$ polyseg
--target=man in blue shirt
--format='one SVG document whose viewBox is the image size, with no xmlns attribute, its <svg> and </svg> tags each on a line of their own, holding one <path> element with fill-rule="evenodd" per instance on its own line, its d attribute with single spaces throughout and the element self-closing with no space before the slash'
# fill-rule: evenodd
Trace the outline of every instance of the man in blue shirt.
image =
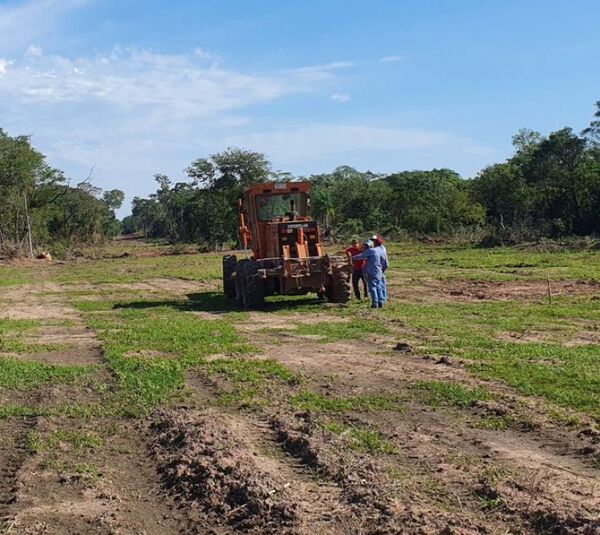
<svg viewBox="0 0 600 535">
<path fill-rule="evenodd" d="M 388 268 L 387 260 L 387 256 L 384 251 L 379 247 L 374 247 L 374 243 L 370 240 L 365 242 L 365 250 L 363 253 L 353 256 L 353 260 L 366 260 L 366 264 L 363 270 L 367 280 L 367 285 L 371 299 L 371 308 L 382 308 L 385 301 L 385 296 L 383 283 L 384 271 Z"/>
<path fill-rule="evenodd" d="M 384 268 L 384 273 L 382 279 L 383 292 L 384 296 L 383 303 L 387 302 L 387 284 L 385 272 L 387 268 L 387 264 L 388 260 L 387 251 L 382 238 L 377 235 L 373 235 L 370 239 L 373 241 L 375 248 L 380 248 L 385 256 L 385 260 L 386 268 Z"/>
</svg>

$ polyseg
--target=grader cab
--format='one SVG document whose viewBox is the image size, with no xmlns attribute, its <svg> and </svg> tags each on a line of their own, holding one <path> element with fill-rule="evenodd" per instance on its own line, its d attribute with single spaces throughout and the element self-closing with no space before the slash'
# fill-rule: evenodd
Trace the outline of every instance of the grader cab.
<svg viewBox="0 0 600 535">
<path fill-rule="evenodd" d="M 244 308 L 260 308 L 264 306 L 266 296 L 277 294 L 284 295 L 304 295 L 312 291 L 322 298 L 327 297 L 330 302 L 345 303 L 350 297 L 351 261 L 347 254 L 329 255 L 324 253 L 319 226 L 308 214 L 310 182 L 256 184 L 246 188 L 242 198 L 238 201 L 240 241 L 244 249 L 252 251 L 250 257 L 242 259 L 229 255 L 223 257 L 223 289 L 227 297 L 234 299 Z"/>
</svg>

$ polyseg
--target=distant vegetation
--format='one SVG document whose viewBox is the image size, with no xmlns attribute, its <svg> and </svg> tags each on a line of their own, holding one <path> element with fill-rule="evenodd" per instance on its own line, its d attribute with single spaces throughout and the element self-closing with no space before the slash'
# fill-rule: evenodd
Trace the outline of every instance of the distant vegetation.
<svg viewBox="0 0 600 535">
<path fill-rule="evenodd" d="M 254 182 L 307 179 L 313 183 L 311 212 L 322 224 L 326 237 L 336 239 L 377 231 L 394 238 L 409 236 L 464 235 L 490 245 L 548 238 L 600 234 L 600 100 L 591 125 L 578 135 L 568 127 L 545 136 L 524 128 L 513 137 L 514 155 L 506 161 L 486 167 L 472 179 L 463 179 L 453 170 L 405 171 L 386 175 L 372 172 L 360 172 L 348 166 L 339 167 L 331 173 L 300 177 L 274 171 L 266 157 L 260 153 L 234 148 L 191 162 L 183 181 L 175 182 L 165 175 L 156 175 L 158 190 L 147 198 L 133 198 L 131 215 L 119 223 L 113 214 L 124 198 L 119 189 L 103 193 L 86 182 L 70 187 L 63 174 L 47 165 L 43 156 L 32 148 L 27 137 L 11 138 L 0 130 L 0 246 L 4 249 L 23 249 L 27 244 L 29 227 L 35 245 L 87 243 L 109 238 L 121 231 L 125 233 L 141 232 L 147 238 L 163 239 L 173 243 L 197 243 L 205 250 L 235 244 L 237 237 L 236 201 L 245 186 Z"/>
<path fill-rule="evenodd" d="M 521 130 L 513 137 L 514 155 L 505 162 L 486 167 L 473 179 L 465 180 L 452 170 L 406 171 L 387 175 L 359 171 L 347 166 L 339 167 L 331 173 L 306 176 L 313 184 L 311 214 L 321 222 L 327 236 L 333 238 L 364 234 L 374 230 L 395 238 L 411 235 L 466 234 L 483 238 L 484 243 L 494 244 L 600 233 L 600 100 L 591 126 L 578 136 L 569 127 L 552 133 L 547 137 L 530 130 Z M 236 201 L 245 185 L 255 182 L 306 178 L 273 171 L 264 154 L 237 149 L 230 150 L 194 161 L 186 171 L 186 181 L 174 183 L 164 175 L 155 176 L 160 188 L 147 199 L 134 198 L 132 215 L 124 219 L 124 231 L 140 231 L 150 238 L 165 238 L 172 242 L 194 242 L 213 247 L 235 242 L 237 233 Z"/>
<path fill-rule="evenodd" d="M 62 171 L 55 169 L 48 165 L 43 155 L 31 146 L 29 138 L 25 136 L 10 137 L 0 128 L 0 255 L 14 256 L 52 245 L 54 250 L 63 253 L 76 245 L 93 243 L 116 236 L 121 230 L 120 223 L 115 216 L 115 210 L 121 206 L 124 196 L 120 189 L 103 192 L 86 181 L 72 187 Z"/>
</svg>

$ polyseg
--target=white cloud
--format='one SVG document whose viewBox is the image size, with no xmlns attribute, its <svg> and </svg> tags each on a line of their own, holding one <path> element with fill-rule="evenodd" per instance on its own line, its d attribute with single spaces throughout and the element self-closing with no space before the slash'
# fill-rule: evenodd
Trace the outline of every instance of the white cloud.
<svg viewBox="0 0 600 535">
<path fill-rule="evenodd" d="M 200 47 L 198 47 L 194 49 L 193 53 L 196 57 L 209 61 L 217 61 L 219 57 L 212 53 L 207 51 Z"/>
<path fill-rule="evenodd" d="M 0 53 L 11 53 L 29 44 L 33 41 L 37 41 L 44 35 L 55 29 L 55 23 L 64 13 L 90 3 L 95 0 L 32 0 L 18 1 L 14 0 L 0 4 Z"/>
<path fill-rule="evenodd" d="M 329 98 L 332 100 L 340 103 L 344 103 L 349 101 L 351 100 L 351 96 L 349 94 L 345 93 L 341 94 L 339 93 L 335 93 Z"/>
<path fill-rule="evenodd" d="M 380 58 L 379 61 L 383 63 L 395 62 L 402 61 L 404 58 L 401 56 L 396 55 L 393 55 L 389 56 L 385 56 Z"/>
<path fill-rule="evenodd" d="M 245 146 L 271 154 L 285 162 L 297 164 L 307 159 L 316 160 L 337 155 L 360 152 L 402 154 L 406 155 L 416 151 L 428 152 L 434 150 L 453 151 L 465 154 L 485 155 L 489 153 L 488 149 L 479 146 L 472 141 L 450 132 L 419 129 L 380 127 L 361 125 L 315 124 L 296 128 L 234 136 L 225 139 L 225 145 Z"/>
<path fill-rule="evenodd" d="M 322 72 L 349 68 L 355 66 L 355 62 L 345 61 L 338 61 L 324 64 L 311 65 L 292 69 L 292 71 L 297 73 L 306 72 Z"/>
<path fill-rule="evenodd" d="M 87 58 L 71 59 L 57 55 L 27 54 L 6 71 L 0 91 L 0 97 L 13 105 L 64 105 L 71 103 L 103 104 L 118 108 L 140 108 L 153 105 L 153 112 L 168 112 L 171 118 L 187 116 L 204 116 L 235 109 L 277 98 L 283 95 L 306 90 L 306 83 L 292 73 L 285 75 L 276 73 L 264 75 L 245 74 L 220 67 L 216 62 L 206 62 L 208 54 L 172 55 L 160 54 L 138 49 L 115 49 L 111 54 Z"/>
<path fill-rule="evenodd" d="M 178 55 L 156 53 L 148 50 L 116 48 L 105 54 L 76 58 L 46 54 L 40 49 L 30 49 L 17 59 L 1 63 L 0 110 L 4 127 L 13 134 L 34 132 L 33 143 L 49 156 L 50 162 L 75 176 L 83 174 L 95 163 L 98 185 L 108 187 L 120 176 L 150 176 L 160 170 L 179 175 L 182 168 L 193 158 L 211 151 L 225 148 L 227 134 L 249 128 L 249 118 L 241 114 L 247 110 L 295 94 L 326 90 L 329 71 L 351 66 L 347 61 L 282 71 L 251 74 L 223 67 L 216 56 L 202 49 Z"/>
<path fill-rule="evenodd" d="M 27 57 L 28 56 L 35 57 L 40 57 L 43 55 L 43 51 L 41 47 L 38 47 L 34 45 L 30 45 L 26 52 Z"/>
<path fill-rule="evenodd" d="M 354 67 L 358 64 L 348 61 L 339 61 L 321 64 L 312 65 L 290 69 L 283 71 L 284 73 L 309 82 L 325 80 L 331 79 L 334 75 L 335 71 Z"/>
<path fill-rule="evenodd" d="M 0 75 L 3 75 L 7 73 L 7 69 L 11 62 L 5 59 L 1 58 L 0 59 Z"/>
</svg>

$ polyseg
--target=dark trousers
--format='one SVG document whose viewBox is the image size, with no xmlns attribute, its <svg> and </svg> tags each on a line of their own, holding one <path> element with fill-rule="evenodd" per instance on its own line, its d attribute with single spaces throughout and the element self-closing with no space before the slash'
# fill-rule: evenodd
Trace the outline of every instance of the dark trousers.
<svg viewBox="0 0 600 535">
<path fill-rule="evenodd" d="M 359 286 L 359 282 L 362 281 L 364 292 L 365 297 L 368 295 L 367 290 L 367 286 L 365 277 L 362 270 L 354 270 L 352 274 L 352 284 L 354 292 L 356 299 L 360 300 L 361 296 Z"/>
</svg>

